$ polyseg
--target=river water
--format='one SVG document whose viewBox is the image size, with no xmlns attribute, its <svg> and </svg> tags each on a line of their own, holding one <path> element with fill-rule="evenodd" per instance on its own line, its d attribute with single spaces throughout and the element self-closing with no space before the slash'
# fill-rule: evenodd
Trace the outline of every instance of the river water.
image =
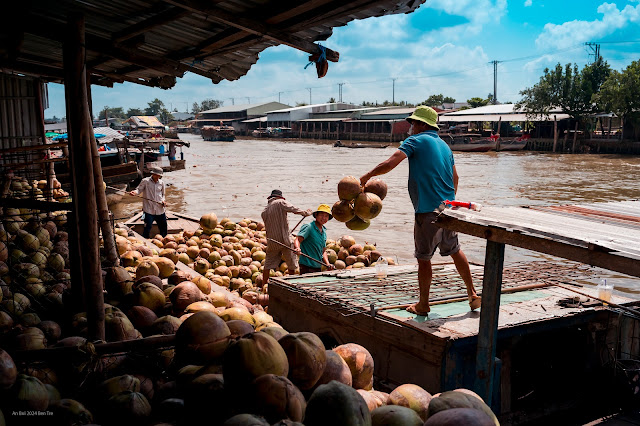
<svg viewBox="0 0 640 426">
<path fill-rule="evenodd" d="M 259 220 L 271 189 L 281 189 L 289 203 L 304 209 L 314 209 L 321 203 L 332 205 L 337 201 L 337 183 L 345 175 L 359 177 L 394 152 L 394 148 L 378 149 L 369 148 L 357 149 L 333 148 L 332 142 L 261 139 L 243 139 L 232 142 L 206 142 L 199 135 L 180 134 L 180 138 L 191 143 L 191 148 L 183 148 L 187 169 L 166 174 L 168 209 L 197 217 L 212 210 L 219 218 L 228 217 L 235 221 L 247 217 Z M 453 153 L 460 178 L 457 199 L 501 206 L 544 205 L 616 201 L 640 198 L 640 157 L 584 154 L 572 155 L 526 152 Z M 383 255 L 394 257 L 399 264 L 413 263 L 413 209 L 407 191 L 408 161 L 403 161 L 394 171 L 381 177 L 389 187 L 381 213 L 366 231 L 351 231 L 342 223 L 332 220 L 327 225 L 328 237 L 334 240 L 345 234 L 354 236 L 358 243 L 375 243 Z M 618 290 L 640 294 L 640 280 L 599 269 L 597 280 L 606 277 Z M 460 234 L 461 244 L 470 261 L 482 264 L 484 260 L 485 240 Z M 554 258 L 543 254 L 507 246 L 505 263 Z M 111 209 L 117 218 L 130 217 L 141 209 L 140 200 L 127 196 Z M 299 222 L 300 216 L 290 215 L 290 228 Z M 436 256 L 433 260 L 444 260 Z"/>
</svg>

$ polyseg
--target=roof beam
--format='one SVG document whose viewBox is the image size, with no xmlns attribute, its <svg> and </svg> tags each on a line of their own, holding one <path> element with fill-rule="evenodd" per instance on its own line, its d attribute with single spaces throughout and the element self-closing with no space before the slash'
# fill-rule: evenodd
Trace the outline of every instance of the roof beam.
<svg viewBox="0 0 640 426">
<path fill-rule="evenodd" d="M 125 29 L 112 34 L 112 41 L 115 43 L 120 43 L 138 35 L 139 35 L 151 30 L 182 18 L 183 17 L 191 14 L 191 12 L 185 10 L 177 7 L 172 7 L 143 21 L 137 23 Z"/>
<path fill-rule="evenodd" d="M 215 21 L 233 27 L 238 28 L 248 33 L 258 35 L 277 42 L 311 54 L 321 53 L 318 45 L 314 43 L 293 35 L 285 33 L 270 25 L 264 24 L 260 21 L 235 15 L 222 9 L 210 6 L 210 3 L 202 0 L 163 0 L 175 6 L 181 7 L 194 13 L 204 14 L 207 20 Z M 339 61 L 339 53 L 327 48 L 326 53 L 327 60 L 335 62 Z"/>
</svg>

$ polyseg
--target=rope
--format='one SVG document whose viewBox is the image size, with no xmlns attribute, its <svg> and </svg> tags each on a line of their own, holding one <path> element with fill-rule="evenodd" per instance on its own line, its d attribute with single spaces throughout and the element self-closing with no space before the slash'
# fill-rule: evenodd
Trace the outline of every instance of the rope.
<svg viewBox="0 0 640 426">
<path fill-rule="evenodd" d="M 312 60 L 304 67 L 305 71 L 310 65 L 324 61 L 326 62 L 326 48 L 318 43 L 317 47 L 318 46 L 320 50 L 320 54 L 317 60 L 314 61 Z"/>
</svg>

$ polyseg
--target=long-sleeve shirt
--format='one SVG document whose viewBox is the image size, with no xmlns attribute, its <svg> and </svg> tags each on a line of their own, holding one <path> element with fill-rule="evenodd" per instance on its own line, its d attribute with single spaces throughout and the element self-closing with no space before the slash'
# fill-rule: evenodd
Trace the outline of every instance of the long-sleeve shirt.
<svg viewBox="0 0 640 426">
<path fill-rule="evenodd" d="M 285 200 L 280 198 L 271 198 L 268 202 L 268 204 L 261 214 L 262 219 L 265 225 L 266 237 L 280 242 L 288 246 L 291 244 L 290 233 L 287 218 L 289 212 L 306 216 L 307 212 L 292 205 Z M 268 240 L 267 249 L 272 248 L 279 247 L 278 245 Z"/>
<path fill-rule="evenodd" d="M 165 209 L 162 204 L 165 200 L 165 185 L 162 179 L 159 179 L 156 183 L 151 176 L 143 179 L 134 192 L 143 196 L 143 211 L 148 214 L 159 215 L 164 213 Z"/>
</svg>

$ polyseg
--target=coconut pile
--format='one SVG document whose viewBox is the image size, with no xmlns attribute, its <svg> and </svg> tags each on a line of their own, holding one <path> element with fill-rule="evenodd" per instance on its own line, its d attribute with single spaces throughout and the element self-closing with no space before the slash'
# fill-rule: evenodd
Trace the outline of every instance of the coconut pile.
<svg viewBox="0 0 640 426">
<path fill-rule="evenodd" d="M 20 198 L 18 199 L 30 198 L 40 200 L 45 200 L 44 192 L 47 188 L 47 180 L 34 180 L 30 182 L 26 179 L 21 177 L 13 177 L 11 182 L 7 196 L 11 198 Z M 61 202 L 70 202 L 71 200 L 68 192 L 63 190 L 59 181 L 55 177 L 52 181 L 53 187 L 51 190 L 51 194 L 56 201 Z"/>
<path fill-rule="evenodd" d="M 332 214 L 335 219 L 346 224 L 347 228 L 354 230 L 366 230 L 370 225 L 371 220 L 378 216 L 382 209 L 382 200 L 386 197 L 387 191 L 387 185 L 381 179 L 372 179 L 367 182 L 364 187 L 361 187 L 359 179 L 353 176 L 346 176 L 339 181 L 338 186 L 338 193 L 339 201 L 334 204 L 332 208 Z"/>
<path fill-rule="evenodd" d="M 113 350 L 99 354 L 94 343 L 87 340 L 87 314 L 70 310 L 62 294 L 67 294 L 69 257 L 65 232 L 58 229 L 66 220 L 65 215 L 43 216 L 7 209 L 10 214 L 4 222 L 7 243 L 0 247 L 5 263 L 1 264 L 3 308 L 0 312 L 0 425 L 27 424 L 36 420 L 58 425 L 97 424 L 107 426 L 205 423 L 232 425 L 423 425 L 444 425 L 456 421 L 471 425 L 491 425 L 498 424 L 490 410 L 476 394 L 461 390 L 433 396 L 417 385 L 405 384 L 387 394 L 373 389 L 374 360 L 364 347 L 352 343 L 328 349 L 317 335 L 307 332 L 289 333 L 268 314 L 268 287 L 260 282 L 266 241 L 262 224 L 248 219 L 235 223 L 209 214 L 202 217 L 200 230 L 153 239 L 153 245 L 129 235 L 125 229 L 117 229 L 116 242 L 122 265 L 104 269 L 106 341 L 115 343 L 148 337 L 147 342 L 168 337 L 173 341 L 162 346 L 136 345 L 136 351 Z M 381 256 L 374 246 L 357 244 L 353 238 L 345 235 L 337 241 L 328 241 L 329 256 L 338 267 L 357 268 L 372 264 Z M 18 351 L 57 348 L 73 348 L 72 354 L 45 356 L 21 360 Z M 40 418 L 15 416 L 18 411 L 52 413 Z M 175 268 L 178 262 L 187 263 L 194 271 Z M 283 275 L 287 265 L 274 273 Z"/>
</svg>

